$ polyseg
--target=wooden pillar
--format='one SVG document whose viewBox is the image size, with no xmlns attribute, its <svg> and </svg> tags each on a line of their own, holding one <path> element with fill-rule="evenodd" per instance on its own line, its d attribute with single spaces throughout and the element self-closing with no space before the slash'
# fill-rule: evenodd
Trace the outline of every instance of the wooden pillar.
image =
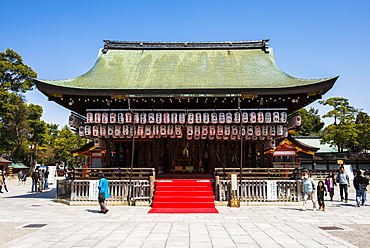
<svg viewBox="0 0 370 248">
<path fill-rule="evenodd" d="M 158 145 L 159 140 L 158 139 L 154 139 L 153 150 L 153 160 L 154 166 L 156 170 L 156 174 L 158 175 L 159 159 L 159 143 Z"/>
<path fill-rule="evenodd" d="M 120 152 L 121 146 L 119 142 L 115 142 L 114 145 L 115 143 L 115 162 L 114 166 L 116 167 L 120 167 L 119 161 L 120 159 Z"/>
<path fill-rule="evenodd" d="M 264 147 L 262 142 L 260 142 L 257 144 L 261 147 L 259 147 L 260 155 L 260 166 L 261 168 L 265 168 L 266 167 L 264 162 L 265 160 L 264 151 Z"/>
<path fill-rule="evenodd" d="M 256 142 L 254 142 L 251 144 L 251 148 L 252 162 L 252 168 L 256 168 L 257 167 L 256 160 Z"/>
<path fill-rule="evenodd" d="M 110 139 L 106 139 L 106 147 L 105 162 L 105 168 L 110 168 L 111 166 L 111 141 Z"/>
<path fill-rule="evenodd" d="M 248 168 L 252 167 L 249 162 L 249 154 L 250 146 L 250 142 L 245 142 L 244 147 L 246 156 L 245 157 L 245 163 L 244 163 L 246 168 Z"/>
</svg>

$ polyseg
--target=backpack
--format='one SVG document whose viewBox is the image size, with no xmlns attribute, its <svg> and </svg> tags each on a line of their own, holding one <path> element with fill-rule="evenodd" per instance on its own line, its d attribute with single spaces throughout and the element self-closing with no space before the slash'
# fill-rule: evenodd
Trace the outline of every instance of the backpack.
<svg viewBox="0 0 370 248">
<path fill-rule="evenodd" d="M 359 183 L 359 189 L 360 191 L 364 191 L 368 190 L 366 188 L 368 187 L 366 186 L 368 185 Z"/>
</svg>

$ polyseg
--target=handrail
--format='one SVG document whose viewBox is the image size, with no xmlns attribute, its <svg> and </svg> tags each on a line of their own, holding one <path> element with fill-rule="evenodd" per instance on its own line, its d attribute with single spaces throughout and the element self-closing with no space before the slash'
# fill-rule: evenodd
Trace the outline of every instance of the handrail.
<svg viewBox="0 0 370 248">
<path fill-rule="evenodd" d="M 294 168 L 241 168 L 243 169 L 237 168 L 215 168 L 214 171 L 215 171 L 215 175 L 220 177 L 220 179 L 226 179 L 230 178 L 231 174 L 236 174 L 240 175 L 241 172 L 241 178 L 244 179 L 259 179 L 263 180 L 270 179 L 289 179 L 293 178 L 296 169 Z"/>
<path fill-rule="evenodd" d="M 83 180 L 90 179 L 94 180 L 99 178 L 99 173 L 104 173 L 106 179 L 111 180 L 126 180 L 130 178 L 130 174 L 132 173 L 132 179 L 147 179 L 151 176 L 155 176 L 155 168 L 132 168 L 134 169 L 128 168 L 76 168 L 74 174 L 74 179 L 77 180 Z"/>
</svg>

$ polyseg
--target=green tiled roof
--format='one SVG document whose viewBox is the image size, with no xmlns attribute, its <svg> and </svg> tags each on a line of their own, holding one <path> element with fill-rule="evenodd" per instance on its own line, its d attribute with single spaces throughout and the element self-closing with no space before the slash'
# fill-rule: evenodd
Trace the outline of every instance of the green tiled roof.
<svg viewBox="0 0 370 248">
<path fill-rule="evenodd" d="M 49 85 L 77 89 L 95 89 L 136 90 L 157 89 L 162 90 L 203 89 L 242 89 L 285 88 L 310 85 L 326 81 L 333 78 L 319 79 L 300 79 L 292 77 L 282 71 L 276 64 L 272 49 L 268 47 L 268 54 L 260 49 L 236 49 L 232 50 L 222 49 L 187 50 L 166 49 L 148 50 L 108 50 L 105 54 L 101 53 L 92 69 L 82 76 L 65 80 L 36 80 Z"/>
</svg>

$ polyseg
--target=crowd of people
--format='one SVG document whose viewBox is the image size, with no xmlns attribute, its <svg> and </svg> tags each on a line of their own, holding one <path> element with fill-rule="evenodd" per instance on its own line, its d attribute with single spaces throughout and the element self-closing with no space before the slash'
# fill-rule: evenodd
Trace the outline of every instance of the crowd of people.
<svg viewBox="0 0 370 248">
<path fill-rule="evenodd" d="M 339 172 L 336 177 L 331 171 L 324 181 L 319 181 L 316 187 L 314 180 L 310 176 L 308 171 L 303 172 L 302 186 L 303 198 L 303 205 L 300 210 L 305 211 L 307 202 L 309 198 L 312 202 L 313 207 L 312 211 L 316 211 L 316 198 L 319 205 L 319 209 L 326 211 L 325 202 L 325 197 L 329 192 L 330 201 L 333 201 L 335 187 L 339 186 L 340 198 L 342 202 L 348 203 L 348 189 L 351 185 L 349 176 L 342 165 Z M 357 207 L 364 206 L 366 205 L 366 197 L 367 187 L 369 184 L 369 179 L 366 178 L 362 170 L 358 170 L 353 180 L 353 185 L 356 191 L 356 201 Z"/>
<path fill-rule="evenodd" d="M 48 167 L 45 168 L 47 169 L 37 169 L 31 174 L 32 182 L 31 192 L 42 192 L 42 190 L 46 190 L 49 189 L 48 183 L 49 171 Z"/>
</svg>

